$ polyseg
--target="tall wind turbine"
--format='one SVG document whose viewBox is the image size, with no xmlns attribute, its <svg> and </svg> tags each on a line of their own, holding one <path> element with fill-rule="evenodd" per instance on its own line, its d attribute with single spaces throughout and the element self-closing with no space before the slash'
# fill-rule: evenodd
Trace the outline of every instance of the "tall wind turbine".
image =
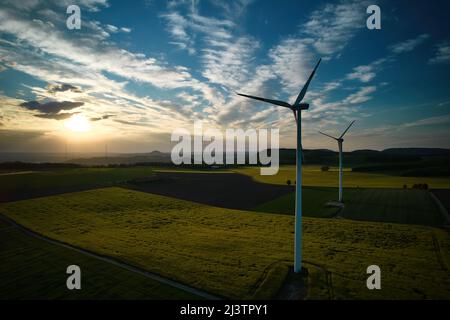
<svg viewBox="0 0 450 320">
<path fill-rule="evenodd" d="M 292 110 L 297 124 L 297 138 L 296 161 L 296 187 L 295 220 L 295 231 L 294 254 L 294 272 L 298 273 L 301 271 L 302 251 L 302 169 L 302 153 L 301 130 L 301 110 L 306 110 L 310 107 L 308 103 L 301 103 L 304 97 L 311 81 L 321 61 L 320 58 L 294 103 L 292 104 L 282 101 L 263 98 L 237 93 L 238 95 L 253 99 L 288 108 Z"/>
<path fill-rule="evenodd" d="M 344 140 L 343 138 L 346 133 L 356 120 L 353 120 L 339 137 L 337 138 L 327 134 L 320 131 L 318 132 L 337 141 L 338 142 L 339 154 L 339 202 L 343 204 L 343 188 L 342 184 L 343 172 L 343 144 Z"/>
</svg>

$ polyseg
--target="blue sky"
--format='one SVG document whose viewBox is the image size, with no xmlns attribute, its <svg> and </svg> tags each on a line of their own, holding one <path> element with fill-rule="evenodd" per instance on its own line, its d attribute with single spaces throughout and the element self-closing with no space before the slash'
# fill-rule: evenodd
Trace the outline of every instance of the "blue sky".
<svg viewBox="0 0 450 320">
<path fill-rule="evenodd" d="M 335 148 L 335 144 L 317 133 L 318 129 L 335 135 L 352 120 L 357 120 L 346 141 L 346 149 L 382 149 L 392 147 L 450 147 L 449 129 L 450 123 L 450 34 L 446 15 L 450 6 L 444 1 L 372 1 L 333 1 L 197 0 L 161 1 L 157 0 L 127 1 L 87 0 L 77 1 L 5 0 L 0 6 L 0 151 L 62 151 L 67 142 L 74 151 L 99 152 L 107 142 L 110 152 L 144 152 L 154 150 L 168 151 L 171 147 L 170 134 L 176 128 L 192 129 L 193 121 L 201 119 L 208 128 L 280 128 L 281 147 L 294 147 L 295 141 L 293 116 L 288 110 L 246 100 L 234 94 L 240 92 L 293 101 L 319 57 L 323 59 L 305 100 L 312 106 L 303 115 L 304 148 Z M 81 7 L 81 30 L 69 30 L 66 26 L 66 7 L 75 3 Z M 381 30 L 368 30 L 366 7 L 376 3 L 381 9 Z"/>
</svg>

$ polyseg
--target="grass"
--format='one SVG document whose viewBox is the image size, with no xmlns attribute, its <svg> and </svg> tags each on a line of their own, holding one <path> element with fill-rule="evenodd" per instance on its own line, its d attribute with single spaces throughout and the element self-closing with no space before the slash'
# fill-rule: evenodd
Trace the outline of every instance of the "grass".
<svg viewBox="0 0 450 320">
<path fill-rule="evenodd" d="M 413 184 L 423 183 L 427 183 L 430 188 L 441 189 L 446 189 L 450 188 L 450 177 L 404 177 L 379 173 L 374 173 L 352 172 L 347 170 L 344 174 L 343 181 L 343 187 L 380 188 L 402 188 L 405 183 L 410 189 Z M 307 186 L 314 186 L 329 187 L 338 186 L 338 170 L 333 170 L 326 172 L 322 172 L 319 166 L 311 166 L 307 165 L 303 166 L 302 175 L 303 180 L 302 185 Z M 249 167 L 237 169 L 231 171 L 250 176 L 254 179 L 259 182 L 277 184 L 286 184 L 287 180 L 295 181 L 295 166 L 280 166 L 279 172 L 275 175 L 269 176 L 260 175 L 260 169 L 256 167 Z"/>
<path fill-rule="evenodd" d="M 0 196 L 7 199 L 9 195 L 37 192 L 50 189 L 54 190 L 66 188 L 110 185 L 122 181 L 148 176 L 152 174 L 151 168 L 147 167 L 131 167 L 127 168 L 81 168 L 59 169 L 54 169 L 46 171 L 35 171 L 23 174 L 7 175 L 0 175 Z"/>
<path fill-rule="evenodd" d="M 357 220 L 427 225 L 432 226 L 441 226 L 445 222 L 428 191 L 412 189 L 391 189 L 371 188 L 367 189 L 357 188 L 348 188 L 344 190 L 345 208 L 339 214 L 340 217 Z M 337 198 L 337 188 L 309 187 L 303 187 L 303 215 L 313 217 L 330 217 L 336 214 L 337 209 L 324 206 L 327 202 Z M 295 206 L 295 194 L 291 193 L 263 204 L 255 208 L 255 211 L 286 214 L 294 214 Z"/>
<path fill-rule="evenodd" d="M 345 218 L 360 220 L 375 221 L 394 222 L 408 224 L 418 224 L 434 226 L 442 226 L 444 221 L 436 204 L 431 197 L 428 191 L 422 190 L 382 189 L 359 189 L 349 195 L 348 200 L 341 216 Z"/>
<path fill-rule="evenodd" d="M 337 198 L 337 188 L 315 187 L 304 187 L 302 190 L 302 197 L 303 203 L 302 207 L 303 215 L 311 217 L 330 217 L 334 216 L 336 212 L 336 208 L 328 207 L 325 206 L 326 202 Z M 262 204 L 253 209 L 254 211 L 284 214 L 289 214 L 293 215 L 295 211 L 295 193 L 289 193 L 273 200 Z"/>
<path fill-rule="evenodd" d="M 9 225 L 0 220 L 0 300 L 7 299 L 198 299 L 197 297 L 182 291 L 110 264 L 69 249 L 60 247 L 32 237 Z M 66 268 L 73 263 L 81 267 L 81 290 L 68 290 L 66 286 Z"/>
<path fill-rule="evenodd" d="M 151 271 L 204 290 L 231 298 L 273 298 L 283 278 L 283 264 L 292 267 L 294 221 L 292 216 L 267 214 L 217 208 L 190 202 L 118 188 L 107 188 L 9 203 L 0 205 L 0 211 L 22 224 L 50 237 L 128 262 Z M 428 227 L 331 219 L 317 219 L 304 217 L 304 264 L 314 270 L 308 298 L 329 299 L 325 275 L 329 271 L 332 275 L 332 298 L 343 299 L 359 298 L 364 299 L 450 299 L 450 280 L 448 276 L 448 268 L 450 257 L 450 238 L 448 232 Z M 372 264 L 380 265 L 382 272 L 382 291 L 369 291 L 366 287 L 366 267 Z M 32 268 L 32 264 L 23 264 L 28 268 Z"/>
</svg>

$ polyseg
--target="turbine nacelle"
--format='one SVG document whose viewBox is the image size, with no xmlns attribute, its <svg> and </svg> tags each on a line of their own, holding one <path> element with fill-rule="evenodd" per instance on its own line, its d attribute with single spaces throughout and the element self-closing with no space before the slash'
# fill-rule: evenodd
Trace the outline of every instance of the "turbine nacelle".
<svg viewBox="0 0 450 320">
<path fill-rule="evenodd" d="M 308 110 L 309 108 L 309 104 L 307 103 L 301 103 L 296 106 L 293 106 L 293 110 Z"/>
</svg>

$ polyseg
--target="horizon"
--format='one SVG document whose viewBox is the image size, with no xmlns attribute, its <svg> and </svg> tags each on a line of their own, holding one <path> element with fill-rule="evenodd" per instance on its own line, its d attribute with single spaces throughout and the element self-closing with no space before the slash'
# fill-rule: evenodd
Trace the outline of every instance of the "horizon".
<svg viewBox="0 0 450 320">
<path fill-rule="evenodd" d="M 344 154 L 346 152 L 371 151 L 382 152 L 388 150 L 446 150 L 450 151 L 450 148 L 428 147 L 390 147 L 383 149 L 362 149 L 344 150 Z M 154 149 L 150 151 L 132 152 L 122 152 L 108 151 L 107 155 L 142 155 L 146 154 L 155 153 L 170 154 L 171 151 L 163 151 Z M 0 151 L 0 154 L 50 154 L 65 155 L 67 152 L 47 152 L 31 151 L 33 152 L 25 151 Z M 104 155 L 106 153 L 103 151 L 90 152 L 76 151 L 68 151 L 67 154 L 81 154 L 92 155 L 96 154 L 100 155 Z M 340 151 L 334 150 L 331 148 L 305 148 L 304 151 L 329 151 L 337 153 Z M 278 148 L 278 150 L 295 150 L 295 148 Z M 251 153 L 255 151 L 248 151 L 248 150 L 244 153 Z M 257 153 L 265 151 L 266 149 L 260 151 L 255 152 Z M 271 150 L 277 150 L 276 148 Z M 224 152 L 225 155 L 228 152 Z M 237 153 L 236 151 L 233 153 Z"/>
</svg>

